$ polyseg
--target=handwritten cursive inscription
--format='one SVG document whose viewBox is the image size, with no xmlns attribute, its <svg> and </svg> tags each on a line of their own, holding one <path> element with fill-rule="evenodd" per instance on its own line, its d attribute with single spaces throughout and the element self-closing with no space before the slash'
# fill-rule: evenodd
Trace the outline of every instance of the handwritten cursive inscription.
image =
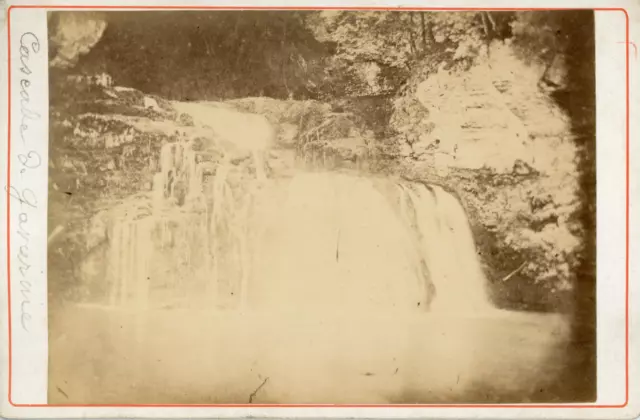
<svg viewBox="0 0 640 420">
<path fill-rule="evenodd" d="M 5 187 L 12 203 L 18 203 L 18 222 L 13 227 L 18 243 L 14 251 L 19 273 L 20 313 L 20 323 L 23 330 L 28 332 L 32 318 L 31 312 L 33 283 L 31 273 L 36 262 L 32 261 L 30 250 L 32 239 L 32 233 L 29 228 L 30 222 L 38 209 L 38 198 L 36 193 L 24 185 L 28 178 L 28 172 L 40 168 L 44 161 L 32 144 L 33 140 L 29 136 L 29 129 L 41 119 L 41 114 L 33 107 L 31 89 L 33 79 L 36 75 L 37 69 L 32 66 L 32 58 L 39 54 L 41 50 L 40 40 L 33 32 L 25 32 L 19 39 L 19 88 L 18 92 L 20 102 L 19 111 L 20 115 L 19 132 L 20 142 L 12 149 L 17 151 L 14 157 L 17 161 L 19 170 L 19 178 L 12 178 L 12 185 Z"/>
<path fill-rule="evenodd" d="M 25 331 L 29 331 L 28 325 L 31 320 L 31 315 L 28 308 L 31 304 L 31 293 L 32 283 L 29 277 L 29 271 L 32 266 L 30 259 L 29 251 L 31 239 L 31 235 L 29 229 L 29 212 L 37 209 L 37 199 L 35 193 L 31 190 L 27 188 L 20 191 L 14 186 L 8 187 L 8 193 L 11 199 L 19 204 L 20 211 L 18 215 L 18 222 L 16 232 L 20 240 L 17 252 L 18 269 L 20 274 L 20 294 L 21 298 L 20 309 L 21 313 L 20 318 L 22 327 Z"/>
<path fill-rule="evenodd" d="M 30 97 L 29 89 L 31 86 L 31 81 L 28 77 L 32 75 L 33 71 L 30 67 L 29 62 L 32 54 L 38 54 L 40 51 L 40 42 L 36 35 L 31 32 L 25 32 L 20 38 L 20 61 L 21 65 L 20 70 L 24 77 L 20 80 L 20 110 L 21 114 L 20 135 L 23 143 L 26 143 L 26 132 L 29 127 L 28 122 L 31 120 L 38 120 L 41 118 L 40 114 L 31 109 L 30 104 Z"/>
</svg>

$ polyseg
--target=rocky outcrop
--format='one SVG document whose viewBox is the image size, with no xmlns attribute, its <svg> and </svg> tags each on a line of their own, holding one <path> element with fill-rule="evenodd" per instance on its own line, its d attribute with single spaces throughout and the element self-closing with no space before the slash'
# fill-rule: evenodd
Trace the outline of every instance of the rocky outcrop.
<svg viewBox="0 0 640 420">
<path fill-rule="evenodd" d="M 496 48 L 492 51 L 491 60 L 477 65 L 468 71 L 452 74 L 443 70 L 433 73 L 415 86 L 413 93 L 398 99 L 392 123 L 400 134 L 400 155 L 414 157 L 419 160 L 429 160 L 429 156 L 448 155 L 450 159 L 439 159 L 439 167 L 473 169 L 487 168 L 499 173 L 510 173 L 519 160 L 542 174 L 554 171 L 561 162 L 550 160 L 548 151 L 553 150 L 570 164 L 572 159 L 565 159 L 576 152 L 569 138 L 569 119 L 549 97 L 541 92 L 537 85 L 539 77 L 537 70 L 516 59 L 507 47 Z M 572 169 L 565 166 L 561 170 L 568 171 Z"/>
<path fill-rule="evenodd" d="M 399 158 L 401 171 L 411 178 L 428 179 L 453 187 L 464 200 L 478 233 L 476 237 L 488 263 L 487 267 L 506 294 L 519 294 L 518 289 L 528 288 L 540 289 L 528 304 L 540 303 L 541 295 L 546 300 L 571 287 L 580 262 L 579 255 L 585 229 L 578 216 L 583 204 L 579 198 L 579 173 L 576 165 L 578 150 L 571 131 L 570 121 L 550 97 L 539 89 L 538 80 L 543 70 L 524 63 L 516 58 L 509 46 L 499 44 L 492 48 L 491 59 L 480 63 L 468 71 L 455 72 L 433 71 L 428 77 L 415 82 L 412 90 L 396 101 L 396 109 L 391 121 L 398 133 L 393 151 Z"/>
</svg>

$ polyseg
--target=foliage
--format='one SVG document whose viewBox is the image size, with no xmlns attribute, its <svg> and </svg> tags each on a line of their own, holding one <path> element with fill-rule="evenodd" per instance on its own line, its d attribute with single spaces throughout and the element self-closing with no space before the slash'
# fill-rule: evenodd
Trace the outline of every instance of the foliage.
<svg viewBox="0 0 640 420">
<path fill-rule="evenodd" d="M 325 11 L 315 15 L 307 22 L 319 39 L 336 44 L 335 53 L 328 65 L 329 80 L 325 85 L 344 85 L 341 89 L 349 94 L 369 95 L 396 92 L 427 63 L 435 63 L 436 67 L 444 61 L 449 61 L 448 65 L 467 67 L 479 56 L 486 52 L 487 44 L 494 39 L 503 39 L 510 31 L 509 23 L 513 18 L 513 13 L 465 12 L 439 12 L 397 11 L 381 12 Z"/>
</svg>

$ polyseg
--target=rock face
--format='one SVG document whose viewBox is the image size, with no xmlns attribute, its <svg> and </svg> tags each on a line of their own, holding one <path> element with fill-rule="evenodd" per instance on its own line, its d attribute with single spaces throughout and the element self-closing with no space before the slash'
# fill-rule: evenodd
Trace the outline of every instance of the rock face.
<svg viewBox="0 0 640 420">
<path fill-rule="evenodd" d="M 399 158 L 401 171 L 409 177 L 437 181 L 454 187 L 465 204 L 477 231 L 482 251 L 487 254 L 488 268 L 497 279 L 506 278 L 511 279 L 497 287 L 512 296 L 520 296 L 519 285 L 526 284 L 541 290 L 535 296 L 558 296 L 559 292 L 570 288 L 580 264 L 581 243 L 587 233 L 579 216 L 584 205 L 580 194 L 577 141 L 572 134 L 569 118 L 548 95 L 540 90 L 538 83 L 544 69 L 520 61 L 508 45 L 492 45 L 490 58 L 463 72 L 450 73 L 441 69 L 414 83 L 413 88 L 396 101 L 391 123 L 398 133 L 392 153 Z"/>
<path fill-rule="evenodd" d="M 557 162 L 551 161 L 549 151 L 554 150 L 571 163 L 570 156 L 576 152 L 569 139 L 570 128 L 568 119 L 550 98 L 541 93 L 537 85 L 539 77 L 537 70 L 515 58 L 506 45 L 492 49 L 491 60 L 480 64 L 461 74 L 450 74 L 443 70 L 431 75 L 415 87 L 414 100 L 398 109 L 393 122 L 412 146 L 406 153 L 437 155 L 449 155 L 450 159 L 441 159 L 441 167 L 472 169 L 487 168 L 500 173 L 510 173 L 517 161 L 521 161 L 541 172 L 553 170 Z"/>
</svg>

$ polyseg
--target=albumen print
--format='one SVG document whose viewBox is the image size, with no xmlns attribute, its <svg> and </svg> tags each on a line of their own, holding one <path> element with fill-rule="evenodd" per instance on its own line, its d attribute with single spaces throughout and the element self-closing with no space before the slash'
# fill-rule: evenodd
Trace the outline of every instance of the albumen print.
<svg viewBox="0 0 640 420">
<path fill-rule="evenodd" d="M 48 399 L 50 404 L 331 404 L 575 403 L 596 401 L 595 59 L 593 10 L 545 11 L 193 10 L 185 11 L 65 11 L 48 12 L 49 94 L 48 299 L 49 350 Z"/>
</svg>

